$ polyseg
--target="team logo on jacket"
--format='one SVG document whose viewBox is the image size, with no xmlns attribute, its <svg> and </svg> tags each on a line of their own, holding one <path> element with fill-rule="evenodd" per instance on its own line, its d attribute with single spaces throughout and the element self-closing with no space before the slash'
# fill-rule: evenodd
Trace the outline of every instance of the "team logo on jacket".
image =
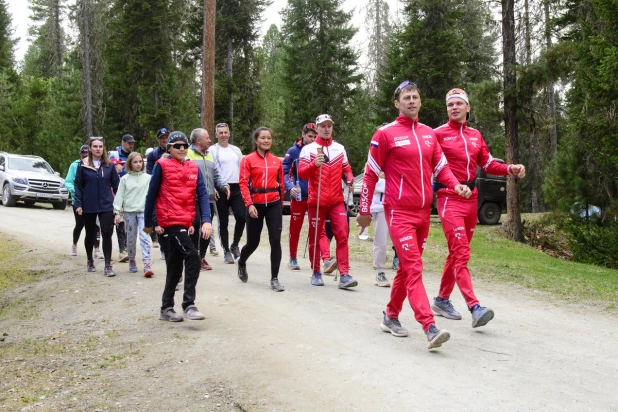
<svg viewBox="0 0 618 412">
<path fill-rule="evenodd" d="M 425 139 L 430 139 L 433 137 L 430 135 L 423 135 L 422 138 Z"/>
<path fill-rule="evenodd" d="M 197 175 L 195 174 L 190 174 L 189 177 L 190 180 L 197 180 Z"/>
<path fill-rule="evenodd" d="M 458 139 L 457 138 L 457 136 L 448 136 L 450 137 L 446 137 L 442 140 L 446 141 L 450 141 Z"/>
<path fill-rule="evenodd" d="M 376 147 L 380 146 L 378 145 L 380 144 L 376 141 L 372 140 L 371 142 L 371 146 Z"/>
<path fill-rule="evenodd" d="M 409 145 L 411 144 L 408 136 L 397 136 L 399 137 L 394 137 L 395 146 L 398 147 L 402 146 Z"/>
<path fill-rule="evenodd" d="M 432 142 L 428 141 L 424 141 L 425 145 L 427 145 L 429 148 L 432 144 Z"/>
</svg>

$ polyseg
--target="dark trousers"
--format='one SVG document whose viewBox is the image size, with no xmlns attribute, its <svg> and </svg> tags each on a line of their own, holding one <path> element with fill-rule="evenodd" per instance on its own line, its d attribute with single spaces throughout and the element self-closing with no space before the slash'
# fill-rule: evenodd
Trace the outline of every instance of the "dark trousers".
<svg viewBox="0 0 618 412">
<path fill-rule="evenodd" d="M 268 205 L 269 206 L 255 204 L 258 214 L 258 218 L 252 218 L 247 214 L 247 244 L 242 248 L 239 260 L 239 264 L 243 265 L 259 245 L 264 222 L 265 220 L 268 230 L 270 247 L 271 249 L 270 257 L 271 263 L 271 278 L 277 278 L 278 276 L 282 253 L 281 244 L 282 220 L 282 206 L 280 202 L 276 202 Z"/>
<path fill-rule="evenodd" d="M 200 218 L 201 214 L 197 213 L 193 223 L 194 233 L 191 237 L 192 242 L 195 247 L 199 250 L 199 255 L 200 259 L 205 258 L 207 251 L 209 247 L 210 243 L 209 239 L 204 239 L 201 235 L 201 223 Z M 215 203 L 210 203 L 210 219 L 212 223 L 213 218 L 216 213 L 216 208 Z M 196 203 L 196 211 L 200 211 L 198 201 L 197 200 Z"/>
<path fill-rule="evenodd" d="M 114 215 L 112 211 L 107 212 L 103 212 L 87 214 L 83 214 L 86 232 L 84 243 L 88 260 L 93 260 L 92 254 L 94 242 L 99 228 L 96 223 L 97 216 L 99 219 L 101 236 L 102 238 L 104 259 L 106 267 L 110 265 L 112 250 L 112 238 L 114 223 Z"/>
<path fill-rule="evenodd" d="M 117 240 L 118 240 L 119 250 L 120 253 L 124 251 L 126 251 L 127 239 L 126 231 L 124 222 L 120 222 L 118 226 L 116 226 Z"/>
<path fill-rule="evenodd" d="M 85 225 L 84 219 L 82 215 L 77 214 L 74 209 L 75 226 L 73 232 L 73 245 L 77 245 L 82 231 Z M 98 225 L 97 227 L 97 232 L 94 239 L 93 243 L 95 248 L 99 248 L 100 242 L 99 237 L 100 235 Z"/>
<path fill-rule="evenodd" d="M 162 298 L 162 310 L 170 307 L 174 307 L 174 301 L 175 289 L 178 284 L 182 274 L 184 264 L 185 270 L 184 293 L 182 306 L 183 310 L 189 306 L 194 304 L 196 293 L 196 286 L 200 272 L 200 261 L 197 250 L 194 246 L 188 233 L 188 229 L 179 226 L 167 227 L 162 237 L 165 239 L 166 247 L 165 251 L 167 271 L 165 287 Z"/>
<path fill-rule="evenodd" d="M 219 198 L 216 202 L 217 209 L 219 212 L 219 233 L 222 246 L 225 252 L 229 252 L 229 237 L 228 233 L 229 215 L 229 209 L 231 206 L 235 219 L 235 226 L 232 245 L 236 245 L 240 242 L 246 221 L 246 210 L 240 189 L 239 184 L 229 184 L 230 190 L 230 198 L 227 199 L 225 192 L 219 192 Z"/>
</svg>

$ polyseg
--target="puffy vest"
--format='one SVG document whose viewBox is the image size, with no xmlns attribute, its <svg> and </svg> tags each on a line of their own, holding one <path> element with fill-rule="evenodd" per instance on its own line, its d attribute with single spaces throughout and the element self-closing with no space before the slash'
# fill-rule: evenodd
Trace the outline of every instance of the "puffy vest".
<svg viewBox="0 0 618 412">
<path fill-rule="evenodd" d="M 156 162 L 162 169 L 162 181 L 159 194 L 156 201 L 156 205 L 157 223 L 164 228 L 174 226 L 178 226 L 189 228 L 192 224 L 196 214 L 195 205 L 198 176 L 199 170 L 197 164 L 191 161 L 184 161 L 181 163 L 173 158 L 162 158 Z"/>
</svg>

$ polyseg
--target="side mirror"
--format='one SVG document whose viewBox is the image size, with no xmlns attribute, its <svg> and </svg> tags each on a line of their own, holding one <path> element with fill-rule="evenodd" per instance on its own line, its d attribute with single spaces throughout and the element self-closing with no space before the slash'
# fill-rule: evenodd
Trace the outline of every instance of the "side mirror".
<svg viewBox="0 0 618 412">
<path fill-rule="evenodd" d="M 54 172 L 55 175 L 59 177 L 60 177 L 60 173 L 58 172 Z"/>
</svg>

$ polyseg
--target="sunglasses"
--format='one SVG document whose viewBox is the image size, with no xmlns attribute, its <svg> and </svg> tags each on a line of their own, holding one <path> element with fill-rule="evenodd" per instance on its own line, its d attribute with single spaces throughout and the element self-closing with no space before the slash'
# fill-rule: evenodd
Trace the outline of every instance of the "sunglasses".
<svg viewBox="0 0 618 412">
<path fill-rule="evenodd" d="M 408 80 L 406 80 L 399 85 L 395 91 L 395 93 L 396 95 L 400 93 L 402 89 L 408 86 L 411 86 L 418 89 L 418 86 L 414 83 Z"/>
<path fill-rule="evenodd" d="M 224 123 L 220 123 L 216 125 L 217 128 L 224 127 L 229 127 L 228 124 Z"/>
<path fill-rule="evenodd" d="M 188 144 L 182 143 L 176 143 L 178 144 L 173 144 L 171 147 L 177 150 L 187 150 L 189 146 Z"/>
</svg>

